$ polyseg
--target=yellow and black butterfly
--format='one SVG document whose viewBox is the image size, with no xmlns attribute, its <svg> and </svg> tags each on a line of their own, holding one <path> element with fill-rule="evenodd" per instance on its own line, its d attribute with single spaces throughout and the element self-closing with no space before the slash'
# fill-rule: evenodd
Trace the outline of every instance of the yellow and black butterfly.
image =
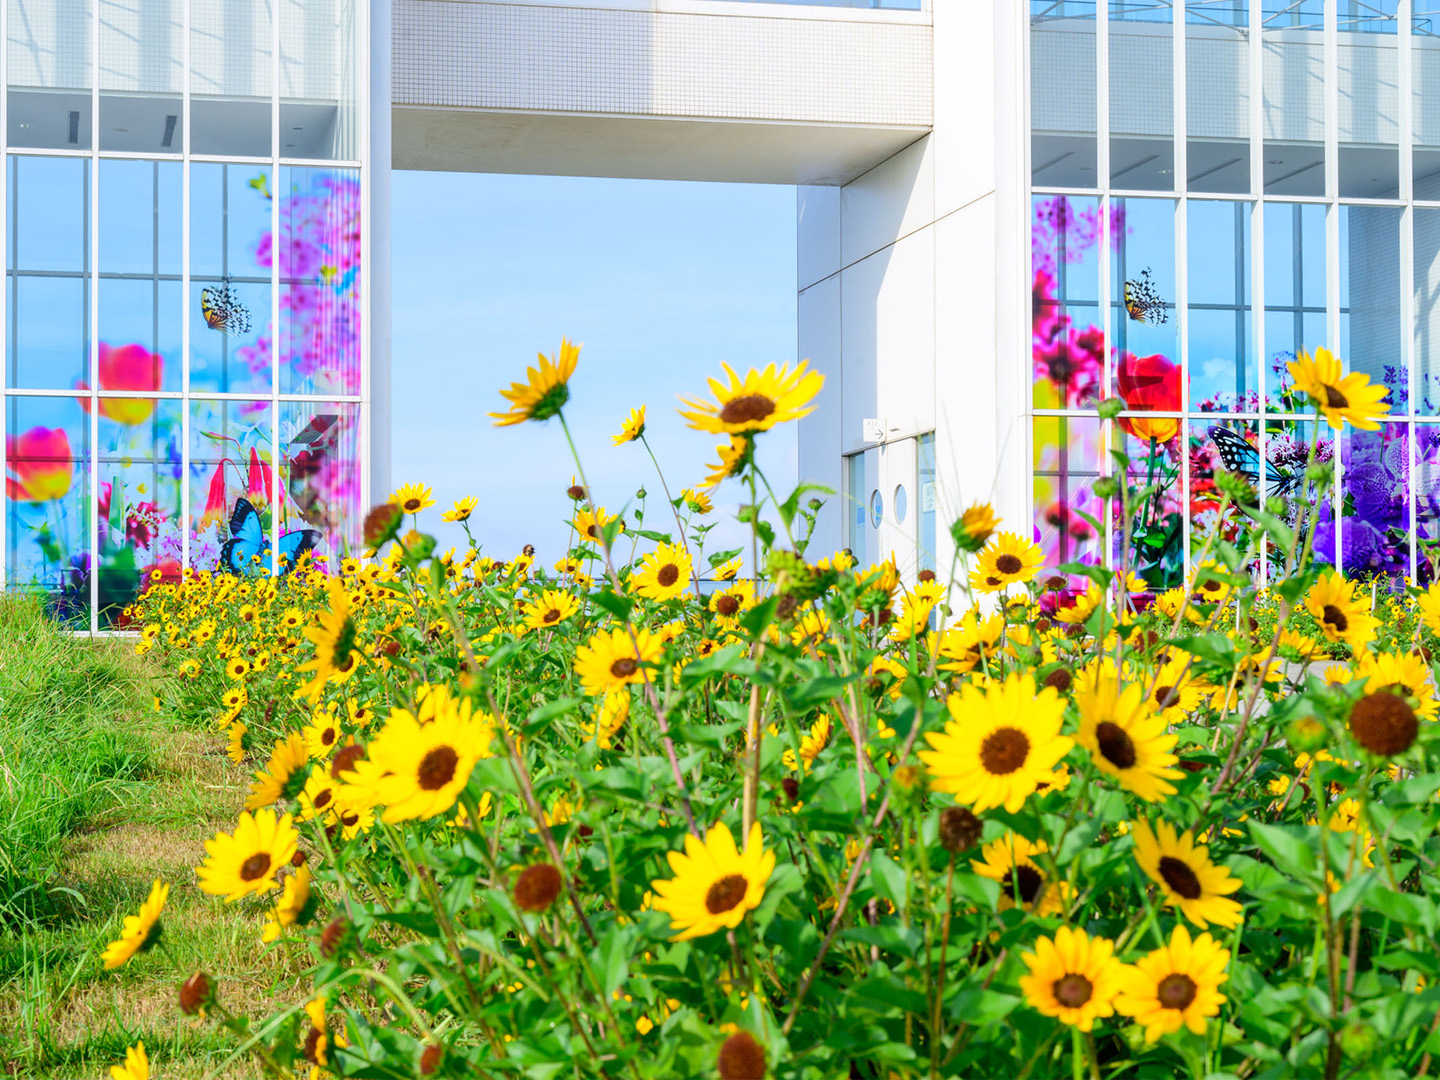
<svg viewBox="0 0 1440 1080">
<path fill-rule="evenodd" d="M 1168 312 L 1166 303 L 1155 288 L 1151 275 L 1151 270 L 1147 267 L 1137 279 L 1126 280 L 1124 290 L 1124 302 L 1128 317 L 1132 320 L 1143 324 L 1154 325 L 1162 324 L 1168 321 Z"/>
<path fill-rule="evenodd" d="M 242 335 L 250 331 L 249 311 L 236 299 L 228 277 L 218 286 L 203 287 L 201 291 L 201 310 L 207 326 L 214 330 Z"/>
</svg>

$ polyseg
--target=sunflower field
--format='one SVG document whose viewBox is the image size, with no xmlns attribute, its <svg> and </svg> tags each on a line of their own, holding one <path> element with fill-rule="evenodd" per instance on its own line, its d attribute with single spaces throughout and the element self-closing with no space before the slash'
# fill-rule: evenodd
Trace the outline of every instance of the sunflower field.
<svg viewBox="0 0 1440 1080">
<path fill-rule="evenodd" d="M 175 955 L 176 1024 L 216 1025 L 262 1077 L 804 1078 L 987 1077 L 1418 1077 L 1440 1058 L 1440 728 L 1432 665 L 1440 623 L 1440 589 L 1347 581 L 1311 558 L 1306 508 L 1259 502 L 1241 476 L 1219 476 L 1222 503 L 1251 518 L 1273 580 L 1257 589 L 1249 569 L 1260 553 L 1208 538 L 1181 587 L 1155 595 L 1125 566 L 1042 566 L 1040 549 L 977 503 L 953 521 L 954 561 L 942 578 L 809 549 L 822 490 L 772 491 L 763 471 L 766 432 L 807 413 L 823 379 L 804 365 L 725 374 L 681 409 L 691 426 L 723 437 L 710 477 L 670 500 L 664 522 L 610 514 L 594 502 L 577 459 L 572 547 L 557 563 L 435 548 L 430 490 L 408 485 L 367 515 L 364 554 L 325 568 L 305 558 L 279 576 L 194 575 L 150 587 L 130 614 L 180 681 L 169 706 L 214 729 L 246 808 L 207 844 L 197 887 L 249 917 L 254 946 L 280 958 L 269 1013 L 232 1009 L 223 970 L 199 970 Z M 568 343 L 507 390 L 498 424 L 556 420 L 557 453 L 567 452 L 569 384 L 580 351 Z M 708 488 L 730 476 L 746 487 L 749 549 L 706 551 Z M 102 956 L 113 969 L 160 945 L 170 883 L 159 881 Z M 124 1080 L 171 1075 L 138 1044 L 111 1074 Z M 1150 493 L 1121 460 L 1108 497 L 1139 506 Z M 644 408 L 624 419 L 616 444 L 645 441 Z M 473 498 L 443 513 L 471 535 Z M 1331 424 L 1374 424 L 1372 415 L 1326 415 Z"/>
</svg>

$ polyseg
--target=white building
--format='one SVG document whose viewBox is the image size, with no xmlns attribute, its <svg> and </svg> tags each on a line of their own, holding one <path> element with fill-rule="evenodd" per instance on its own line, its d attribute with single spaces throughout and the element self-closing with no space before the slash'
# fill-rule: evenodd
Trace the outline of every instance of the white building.
<svg viewBox="0 0 1440 1080">
<path fill-rule="evenodd" d="M 1309 440 L 1282 377 L 1289 354 L 1324 346 L 1392 388 L 1394 423 L 1325 448 L 1345 493 L 1338 526 L 1326 508 L 1320 548 L 1355 571 L 1422 572 L 1436 516 L 1440 230 L 1440 0 L 899 0 L 797 3 L 695 0 L 6 0 L 3 10 L 7 287 L 4 295 L 7 501 L 0 540 L 7 582 L 42 581 L 82 620 L 106 621 L 143 568 L 215 561 L 239 497 L 281 536 L 313 527 L 333 546 L 354 535 L 357 513 L 388 486 L 388 173 L 389 167 L 785 183 L 798 185 L 798 351 L 828 375 L 819 409 L 801 424 L 801 474 L 845 493 L 825 510 L 819 542 L 873 559 L 894 551 L 906 569 L 949 563 L 947 525 L 968 502 L 991 499 L 1012 529 L 1037 535 L 1053 562 L 1106 559 L 1121 522 L 1089 489 L 1107 461 L 1093 404 L 1117 393 L 1129 404 L 1127 451 L 1167 488 L 1129 523 L 1147 542 L 1140 567 L 1155 587 L 1173 584 L 1211 520 L 1217 425 L 1232 431 L 1231 460 L 1288 493 L 1297 483 L 1296 440 Z"/>
</svg>

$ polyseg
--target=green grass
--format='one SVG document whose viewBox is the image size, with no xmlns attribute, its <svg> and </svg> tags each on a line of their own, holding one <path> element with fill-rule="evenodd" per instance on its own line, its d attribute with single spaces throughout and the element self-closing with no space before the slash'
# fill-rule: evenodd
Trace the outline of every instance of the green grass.
<svg viewBox="0 0 1440 1080">
<path fill-rule="evenodd" d="M 23 597 L 0 595 L 0 966 L 0 1077 L 90 1078 L 105 1075 L 137 1038 L 145 1042 L 157 1077 L 254 1076 L 250 1063 L 226 1064 L 234 1039 L 179 1015 L 175 996 L 180 979 L 200 967 L 216 978 L 226 1006 L 241 1011 L 267 997 L 284 964 L 261 949 L 258 905 L 225 905 L 197 890 L 193 869 L 203 857 L 203 840 L 232 826 L 246 787 L 238 769 L 225 760 L 220 734 L 181 727 L 169 708 L 155 709 L 155 699 L 172 700 L 179 690 L 159 666 L 134 655 L 132 642 L 74 638 L 44 619 L 37 605 Z M 105 972 L 98 956 L 128 913 L 135 912 L 157 876 L 173 886 L 163 919 L 165 948 L 137 956 L 118 972 Z"/>
</svg>

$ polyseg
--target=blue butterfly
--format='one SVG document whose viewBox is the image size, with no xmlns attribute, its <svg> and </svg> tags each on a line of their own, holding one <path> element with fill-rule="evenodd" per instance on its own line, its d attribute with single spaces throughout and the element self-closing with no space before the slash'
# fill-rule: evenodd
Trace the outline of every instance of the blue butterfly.
<svg viewBox="0 0 1440 1080">
<path fill-rule="evenodd" d="M 1213 426 L 1208 429 L 1208 434 L 1220 455 L 1226 469 L 1242 476 L 1250 483 L 1258 486 L 1260 457 L 1257 449 L 1236 432 L 1220 426 Z M 1303 480 L 1303 473 L 1290 473 L 1280 470 L 1274 463 L 1266 461 L 1266 480 L 1267 496 L 1284 496 L 1293 492 Z"/>
<path fill-rule="evenodd" d="M 219 570 L 243 576 L 254 568 L 253 557 L 259 555 L 261 565 L 268 568 L 271 554 L 269 539 L 264 530 L 259 516 L 252 504 L 243 497 L 237 499 L 229 524 L 230 537 L 221 548 Z M 284 534 L 280 539 L 281 573 L 285 572 L 296 563 L 302 554 L 314 550 L 322 536 L 314 529 L 299 529 Z"/>
</svg>

